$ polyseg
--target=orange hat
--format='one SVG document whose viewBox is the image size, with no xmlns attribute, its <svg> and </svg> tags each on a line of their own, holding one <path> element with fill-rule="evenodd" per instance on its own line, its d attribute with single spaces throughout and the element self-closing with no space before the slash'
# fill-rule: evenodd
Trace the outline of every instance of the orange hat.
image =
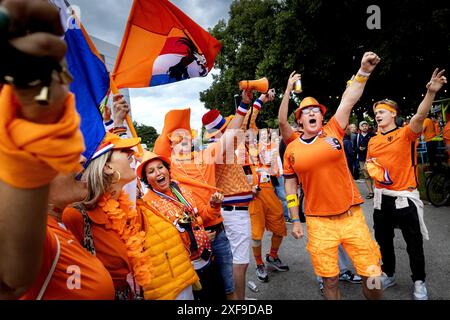
<svg viewBox="0 0 450 320">
<path fill-rule="evenodd" d="M 103 140 L 90 160 L 91 161 L 97 158 L 103 154 L 111 150 L 123 149 L 127 148 L 131 148 L 139 144 L 142 138 L 122 138 L 115 134 L 107 132 Z"/>
<path fill-rule="evenodd" d="M 171 143 L 169 137 L 170 133 L 171 133 L 177 129 L 185 129 L 191 133 L 190 122 L 190 116 L 191 112 L 190 107 L 186 109 L 176 110 L 172 110 L 167 113 L 165 117 L 163 130 L 155 142 L 153 151 L 157 154 L 169 158 L 171 157 Z"/>
<path fill-rule="evenodd" d="M 215 109 L 212 109 L 203 115 L 202 119 L 202 123 L 205 127 L 206 130 L 205 139 L 209 139 L 215 136 L 219 133 L 224 131 L 234 116 L 229 116 L 225 118 L 221 115 L 219 111 Z"/>
<path fill-rule="evenodd" d="M 142 180 L 142 173 L 143 169 L 147 163 L 155 159 L 159 159 L 164 162 L 168 165 L 170 166 L 171 163 L 169 158 L 162 156 L 159 155 L 153 152 L 145 151 L 143 157 L 143 159 L 139 166 L 137 167 L 136 172 L 136 173 L 140 180 L 141 178 Z"/>
<path fill-rule="evenodd" d="M 295 112 L 296 119 L 298 120 L 300 116 L 300 111 L 305 108 L 308 107 L 312 106 L 316 106 L 320 107 L 323 116 L 325 114 L 327 109 L 326 108 L 324 105 L 319 104 L 319 103 L 315 98 L 311 97 L 305 97 L 301 102 L 299 107 Z"/>
</svg>

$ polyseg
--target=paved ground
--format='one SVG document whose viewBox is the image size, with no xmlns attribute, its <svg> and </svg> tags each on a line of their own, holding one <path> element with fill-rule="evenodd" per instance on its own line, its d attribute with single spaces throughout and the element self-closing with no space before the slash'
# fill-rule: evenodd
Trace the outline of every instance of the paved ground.
<svg viewBox="0 0 450 320">
<path fill-rule="evenodd" d="M 310 263 L 309 254 L 305 251 L 305 241 L 295 239 L 289 234 L 292 226 L 288 224 L 288 235 L 285 239 L 280 250 L 280 258 L 289 265 L 291 271 L 285 272 L 269 271 L 269 283 L 261 283 L 256 279 L 254 262 L 252 258 L 247 274 L 247 279 L 255 282 L 260 292 L 255 293 L 247 289 L 247 296 L 261 300 L 308 300 L 323 299 L 319 291 L 317 282 Z M 429 298 L 435 300 L 450 300 L 450 206 L 437 208 L 425 203 L 425 219 L 430 235 L 430 240 L 424 242 L 424 247 L 426 263 L 427 283 Z M 402 237 L 400 230 L 396 230 L 395 246 L 397 263 L 396 268 L 397 285 L 387 289 L 384 295 L 385 300 L 407 300 L 412 299 L 412 282 L 410 276 L 409 260 L 406 251 L 406 245 Z M 364 298 L 361 291 L 361 285 L 340 282 L 341 292 L 343 299 L 355 300 Z M 372 200 L 366 200 L 363 207 L 369 228 L 373 233 L 373 225 L 372 212 L 373 204 Z M 263 242 L 263 257 L 270 248 L 270 233 L 266 232 Z M 367 195 L 367 190 L 360 182 L 358 186 L 363 196 Z"/>
</svg>

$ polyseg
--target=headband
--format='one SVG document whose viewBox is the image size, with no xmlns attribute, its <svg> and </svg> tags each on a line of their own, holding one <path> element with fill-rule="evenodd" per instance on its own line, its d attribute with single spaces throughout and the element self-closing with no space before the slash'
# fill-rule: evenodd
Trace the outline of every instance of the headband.
<svg viewBox="0 0 450 320">
<path fill-rule="evenodd" d="M 382 104 L 378 104 L 375 108 L 375 112 L 376 111 L 380 109 L 384 109 L 396 114 L 397 114 L 397 110 L 393 107 L 387 104 L 381 103 Z"/>
</svg>

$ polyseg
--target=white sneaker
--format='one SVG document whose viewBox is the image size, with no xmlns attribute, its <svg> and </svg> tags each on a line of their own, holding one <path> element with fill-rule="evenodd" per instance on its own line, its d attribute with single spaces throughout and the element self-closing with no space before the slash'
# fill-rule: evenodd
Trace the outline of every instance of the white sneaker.
<svg viewBox="0 0 450 320">
<path fill-rule="evenodd" d="M 380 278 L 382 286 L 382 289 L 385 290 L 390 287 L 396 284 L 395 276 L 389 277 L 383 272 Z"/>
<path fill-rule="evenodd" d="M 413 291 L 414 300 L 428 300 L 427 288 L 424 282 L 420 280 L 416 281 L 415 280 L 414 287 L 414 293 Z"/>
</svg>

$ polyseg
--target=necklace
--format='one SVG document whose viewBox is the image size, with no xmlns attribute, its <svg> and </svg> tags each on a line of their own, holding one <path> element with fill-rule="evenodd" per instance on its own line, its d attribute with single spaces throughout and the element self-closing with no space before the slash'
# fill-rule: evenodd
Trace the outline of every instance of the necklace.
<svg viewBox="0 0 450 320">
<path fill-rule="evenodd" d="M 145 243 L 146 233 L 142 231 L 141 225 L 138 222 L 138 214 L 132 203 L 125 192 L 122 192 L 117 200 L 113 199 L 110 194 L 107 193 L 102 196 L 98 202 L 98 207 L 104 211 L 108 218 L 109 222 L 105 227 L 111 229 L 117 232 L 127 249 L 127 254 L 133 269 L 133 273 L 139 285 L 145 288 L 149 285 L 152 280 L 152 265 L 150 256 L 148 253 L 149 248 L 145 248 Z"/>
</svg>

